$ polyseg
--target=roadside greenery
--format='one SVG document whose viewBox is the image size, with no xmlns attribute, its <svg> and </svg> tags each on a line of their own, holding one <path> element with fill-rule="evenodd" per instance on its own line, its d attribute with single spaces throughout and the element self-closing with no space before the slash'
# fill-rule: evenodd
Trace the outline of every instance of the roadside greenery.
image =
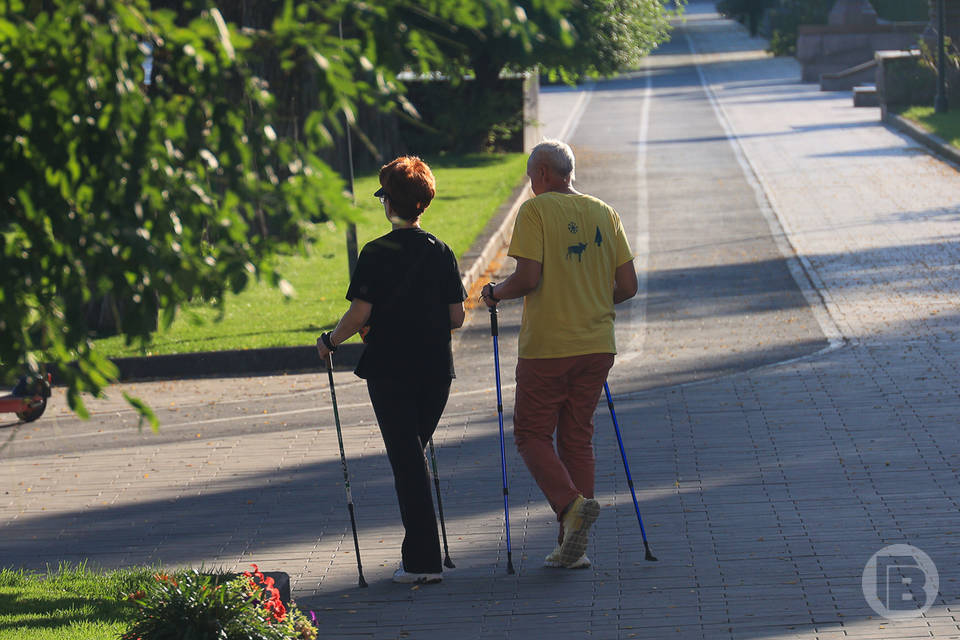
<svg viewBox="0 0 960 640">
<path fill-rule="evenodd" d="M 142 567 L 112 571 L 95 571 L 82 566 L 62 566 L 58 569 L 40 573 L 8 569 L 0 569 L 0 640 L 184 640 L 200 638 L 223 638 L 229 640 L 317 640 L 316 620 L 300 611 L 294 603 L 284 604 L 272 579 L 260 572 L 256 565 L 239 575 L 185 570 L 169 573 Z"/>
<path fill-rule="evenodd" d="M 150 346 L 142 351 L 137 345 L 127 346 L 119 336 L 96 340 L 96 350 L 109 357 L 302 345 L 313 344 L 319 332 L 332 326 L 349 305 L 344 298 L 349 280 L 343 225 L 331 222 L 315 226 L 309 237 L 309 255 L 286 258 L 278 265 L 296 292 L 289 299 L 265 283 L 255 284 L 239 294 L 228 294 L 220 321 L 220 304 L 197 302 L 186 305 L 171 327 L 156 333 Z M 458 258 L 468 249 L 477 235 L 525 175 L 525 156 L 521 154 L 471 155 L 427 159 L 437 177 L 437 196 L 423 215 L 422 226 L 451 246 Z M 376 174 L 359 177 L 356 182 L 358 246 L 391 230 L 378 200 L 371 195 L 379 187 Z"/>
<path fill-rule="evenodd" d="M 947 113 L 937 114 L 932 106 L 914 106 L 903 111 L 900 115 L 919 124 L 925 129 L 945 140 L 953 146 L 960 149 L 960 110 L 955 108 Z"/>
<path fill-rule="evenodd" d="M 152 572 L 146 569 L 137 569 L 109 572 L 96 572 L 83 567 L 62 566 L 58 569 L 40 574 L 18 570 L 0 569 L 0 640 L 116 640 L 132 623 L 135 610 L 125 598 L 150 580 Z"/>
</svg>

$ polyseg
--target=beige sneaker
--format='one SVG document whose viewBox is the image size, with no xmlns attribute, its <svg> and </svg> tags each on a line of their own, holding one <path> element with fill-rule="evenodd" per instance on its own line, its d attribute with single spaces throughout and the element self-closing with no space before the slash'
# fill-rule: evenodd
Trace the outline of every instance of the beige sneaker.
<svg viewBox="0 0 960 640">
<path fill-rule="evenodd" d="M 550 568 L 558 568 L 581 569 L 589 568 L 592 564 L 589 558 L 584 554 L 579 559 L 569 566 L 565 567 L 560 562 L 560 546 L 558 545 L 544 560 L 544 566 Z"/>
<path fill-rule="evenodd" d="M 598 502 L 593 499 L 586 499 L 582 496 L 578 496 L 575 501 L 571 504 L 563 518 L 564 538 L 560 548 L 559 561 L 562 566 L 569 568 L 584 555 L 588 542 L 589 529 L 599 516 L 600 507 Z"/>
</svg>

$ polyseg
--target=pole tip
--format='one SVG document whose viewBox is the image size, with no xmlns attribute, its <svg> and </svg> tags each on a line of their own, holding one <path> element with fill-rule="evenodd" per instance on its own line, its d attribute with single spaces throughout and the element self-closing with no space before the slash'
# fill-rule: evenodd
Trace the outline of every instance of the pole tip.
<svg viewBox="0 0 960 640">
<path fill-rule="evenodd" d="M 444 566 L 451 569 L 455 568 L 455 565 L 451 559 L 448 554 L 445 559 L 444 562 Z"/>
<path fill-rule="evenodd" d="M 645 558 L 648 561 L 654 561 L 652 562 L 658 561 L 658 559 L 652 555 L 652 553 L 648 550 L 647 550 Z"/>
<path fill-rule="evenodd" d="M 359 587 L 363 588 L 367 588 L 369 586 L 368 585 L 362 574 L 359 577 Z"/>
</svg>

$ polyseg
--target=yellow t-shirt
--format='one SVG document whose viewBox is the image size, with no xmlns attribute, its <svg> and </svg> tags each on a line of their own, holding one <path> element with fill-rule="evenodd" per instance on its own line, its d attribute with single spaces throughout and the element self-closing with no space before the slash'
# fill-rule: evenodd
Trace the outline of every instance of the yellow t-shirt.
<svg viewBox="0 0 960 640">
<path fill-rule="evenodd" d="M 525 296 L 519 343 L 519 357 L 524 358 L 555 358 L 597 353 L 615 353 L 613 288 L 616 268 L 634 258 L 616 210 L 593 196 L 546 192 L 521 204 L 508 252 L 511 257 L 532 259 L 542 264 L 541 281 L 536 289 Z"/>
</svg>

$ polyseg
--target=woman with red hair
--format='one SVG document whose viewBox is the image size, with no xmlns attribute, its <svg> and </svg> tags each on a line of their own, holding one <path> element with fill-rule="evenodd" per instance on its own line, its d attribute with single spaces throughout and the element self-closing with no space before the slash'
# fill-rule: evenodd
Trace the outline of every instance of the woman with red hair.
<svg viewBox="0 0 960 640">
<path fill-rule="evenodd" d="M 445 408 L 454 372 L 450 331 L 462 326 L 465 315 L 463 301 L 466 297 L 455 255 L 442 241 L 420 228 L 420 217 L 435 195 L 435 181 L 429 166 L 417 157 L 401 156 L 381 168 L 379 178 L 381 187 L 374 195 L 380 199 L 393 230 L 365 245 L 358 258 L 346 296 L 352 303 L 333 331 L 321 335 L 316 344 L 322 359 L 366 325 L 365 348 L 354 374 L 365 379 L 392 469 L 405 533 L 402 548 L 402 563 L 392 580 L 403 583 L 433 583 L 442 581 L 441 551 L 428 472 L 424 452 Z"/>
</svg>

